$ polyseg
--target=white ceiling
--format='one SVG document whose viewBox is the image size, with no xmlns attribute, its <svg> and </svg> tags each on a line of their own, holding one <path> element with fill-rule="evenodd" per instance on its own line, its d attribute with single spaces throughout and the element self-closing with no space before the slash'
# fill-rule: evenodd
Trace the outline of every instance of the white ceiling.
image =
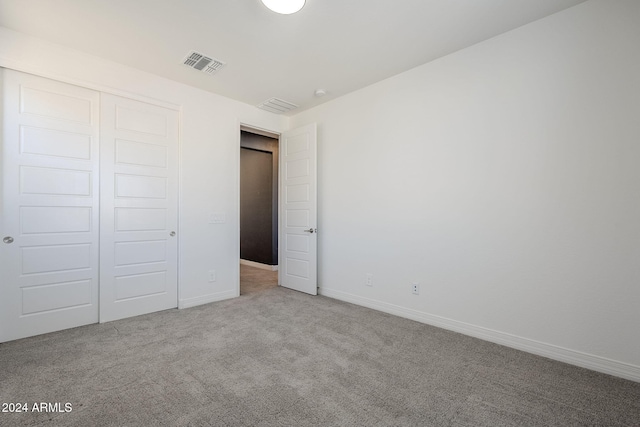
<svg viewBox="0 0 640 427">
<path fill-rule="evenodd" d="M 0 25 L 18 31 L 45 39 L 254 105 L 275 96 L 300 106 L 293 114 L 453 52 L 580 3 L 585 0 L 308 0 L 301 12 L 293 15 L 278 15 L 266 9 L 259 0 L 0 0 Z M 228 64 L 215 75 L 207 75 L 182 65 L 183 58 L 192 49 L 212 56 Z M 313 97 L 317 88 L 327 89 L 328 94 L 322 98 Z"/>
</svg>

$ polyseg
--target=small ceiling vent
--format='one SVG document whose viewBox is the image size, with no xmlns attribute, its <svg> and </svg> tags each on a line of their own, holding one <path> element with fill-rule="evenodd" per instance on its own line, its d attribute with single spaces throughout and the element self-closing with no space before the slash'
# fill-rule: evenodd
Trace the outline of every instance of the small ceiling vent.
<svg viewBox="0 0 640 427">
<path fill-rule="evenodd" d="M 185 58 L 183 61 L 183 64 L 200 71 L 204 72 L 208 74 L 213 74 L 220 70 L 226 64 L 223 62 L 218 60 L 192 50 Z"/>
<path fill-rule="evenodd" d="M 272 98 L 257 106 L 257 107 L 273 113 L 280 114 L 290 111 L 294 109 L 298 108 L 298 106 L 292 103 L 276 98 Z"/>
</svg>

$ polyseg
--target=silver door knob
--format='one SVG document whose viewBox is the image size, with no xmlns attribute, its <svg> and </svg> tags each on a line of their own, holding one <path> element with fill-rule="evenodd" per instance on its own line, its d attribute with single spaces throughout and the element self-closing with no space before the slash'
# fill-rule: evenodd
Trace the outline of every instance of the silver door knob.
<svg viewBox="0 0 640 427">
<path fill-rule="evenodd" d="M 314 233 L 314 229 L 312 228 L 311 228 L 307 230 L 303 230 L 304 232 L 313 233 Z"/>
<path fill-rule="evenodd" d="M 175 231 L 171 231 L 170 234 L 171 237 L 173 237 L 177 234 L 176 233 Z"/>
<path fill-rule="evenodd" d="M 7 236 L 3 238 L 3 242 L 6 244 L 10 244 L 13 243 L 14 239 L 14 238 L 10 236 Z"/>
</svg>

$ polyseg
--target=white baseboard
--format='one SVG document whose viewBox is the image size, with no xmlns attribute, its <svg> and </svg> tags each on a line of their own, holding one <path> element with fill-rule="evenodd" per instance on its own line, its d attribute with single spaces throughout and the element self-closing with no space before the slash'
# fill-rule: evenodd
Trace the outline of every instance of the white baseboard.
<svg viewBox="0 0 640 427">
<path fill-rule="evenodd" d="M 638 382 L 640 382 L 640 366 L 633 365 L 537 341 L 462 322 L 375 300 L 331 289 L 320 287 L 319 294 L 413 320 L 456 332 L 527 352 L 581 367 Z"/>
<path fill-rule="evenodd" d="M 196 306 L 210 303 L 223 300 L 234 298 L 239 296 L 237 290 L 231 290 L 222 292 L 210 294 L 198 297 L 179 300 L 178 304 L 178 308 L 181 309 L 188 308 Z"/>
<path fill-rule="evenodd" d="M 278 271 L 278 267 L 277 265 L 273 266 L 272 265 L 264 264 L 252 261 L 241 259 L 240 260 L 240 264 L 262 269 L 265 270 L 274 271 Z"/>
</svg>

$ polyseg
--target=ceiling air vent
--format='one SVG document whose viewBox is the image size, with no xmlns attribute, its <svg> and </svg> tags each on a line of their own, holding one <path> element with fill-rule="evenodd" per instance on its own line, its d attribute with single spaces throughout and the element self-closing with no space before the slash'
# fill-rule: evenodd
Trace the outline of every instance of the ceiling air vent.
<svg viewBox="0 0 640 427">
<path fill-rule="evenodd" d="M 213 74 L 222 68 L 225 64 L 224 62 L 218 60 L 192 50 L 185 58 L 183 61 L 183 64 L 200 71 L 204 72 L 208 74 Z"/>
<path fill-rule="evenodd" d="M 272 98 L 257 106 L 257 107 L 273 113 L 280 114 L 287 112 L 294 109 L 298 108 L 298 106 L 292 103 L 276 98 Z"/>
</svg>

